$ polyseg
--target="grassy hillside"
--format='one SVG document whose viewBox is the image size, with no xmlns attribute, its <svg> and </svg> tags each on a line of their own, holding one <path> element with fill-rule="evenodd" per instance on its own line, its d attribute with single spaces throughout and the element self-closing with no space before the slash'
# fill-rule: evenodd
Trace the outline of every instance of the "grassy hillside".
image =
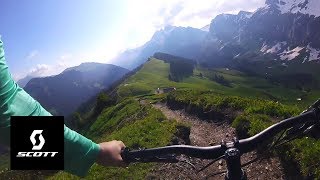
<svg viewBox="0 0 320 180">
<path fill-rule="evenodd" d="M 151 61 L 147 62 L 139 72 L 129 78 L 122 84 L 120 86 L 118 90 L 118 95 L 121 97 L 142 95 L 155 92 L 157 88 L 170 87 L 175 87 L 178 89 L 209 90 L 220 94 L 231 95 L 254 98 L 265 99 L 276 101 L 286 104 L 292 104 L 303 108 L 315 101 L 316 97 L 320 97 L 320 91 L 317 90 L 309 92 L 288 88 L 286 88 L 280 85 L 274 85 L 265 79 L 257 77 L 253 77 L 239 71 L 226 69 L 210 69 L 198 68 L 194 71 L 193 76 L 184 79 L 180 82 L 174 82 L 169 80 L 169 64 L 163 61 L 152 58 Z M 214 73 L 221 76 L 231 84 L 232 87 L 224 86 L 210 79 L 210 73 Z M 298 97 L 302 99 L 301 101 L 297 101 Z"/>
</svg>

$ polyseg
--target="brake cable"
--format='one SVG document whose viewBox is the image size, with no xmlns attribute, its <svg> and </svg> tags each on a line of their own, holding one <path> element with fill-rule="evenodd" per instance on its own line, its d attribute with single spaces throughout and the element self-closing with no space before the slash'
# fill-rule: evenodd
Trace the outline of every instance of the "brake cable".
<svg viewBox="0 0 320 180">
<path fill-rule="evenodd" d="M 277 144 L 282 141 L 284 137 L 283 137 L 287 130 L 284 130 L 277 139 L 277 140 L 272 143 L 272 144 L 268 149 L 268 151 L 275 147 L 276 145 Z"/>
<path fill-rule="evenodd" d="M 278 147 L 290 142 L 300 137 L 302 137 L 306 135 L 312 131 L 316 126 L 317 125 L 312 125 L 310 126 L 306 128 L 305 127 L 303 131 L 298 133 L 293 136 L 292 136 L 283 142 L 280 143 L 275 146 L 276 147 Z"/>
<path fill-rule="evenodd" d="M 187 158 L 181 159 L 181 155 L 180 158 L 177 158 L 178 162 L 184 163 L 190 165 L 195 171 L 197 169 L 194 164 L 191 163 L 191 161 L 188 161 Z"/>
<path fill-rule="evenodd" d="M 196 172 L 198 173 L 204 170 L 219 160 L 225 157 L 225 155 L 223 155 L 215 159 L 209 163 L 199 170 Z"/>
</svg>

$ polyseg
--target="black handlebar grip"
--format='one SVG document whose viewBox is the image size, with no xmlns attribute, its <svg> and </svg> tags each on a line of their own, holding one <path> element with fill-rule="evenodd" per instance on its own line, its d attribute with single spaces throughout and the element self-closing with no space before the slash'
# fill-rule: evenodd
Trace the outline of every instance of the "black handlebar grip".
<svg viewBox="0 0 320 180">
<path fill-rule="evenodd" d="M 128 148 L 124 148 L 121 152 L 121 156 L 124 162 L 126 163 L 130 163 L 132 158 L 130 158 L 130 149 Z"/>
</svg>

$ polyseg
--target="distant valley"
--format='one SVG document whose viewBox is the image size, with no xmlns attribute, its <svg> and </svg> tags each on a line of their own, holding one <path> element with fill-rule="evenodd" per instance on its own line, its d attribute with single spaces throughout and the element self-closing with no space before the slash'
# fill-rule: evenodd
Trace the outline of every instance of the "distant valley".
<svg viewBox="0 0 320 180">
<path fill-rule="evenodd" d="M 60 74 L 55 76 L 39 78 L 34 78 L 30 80 L 27 84 L 24 89 L 32 96 L 41 103 L 42 106 L 55 115 L 62 115 L 67 116 L 74 112 L 78 106 L 85 102 L 90 98 L 95 95 L 99 92 L 109 87 L 113 83 L 123 77 L 129 70 L 113 65 L 96 63 L 83 63 L 81 65 L 67 69 Z"/>
</svg>

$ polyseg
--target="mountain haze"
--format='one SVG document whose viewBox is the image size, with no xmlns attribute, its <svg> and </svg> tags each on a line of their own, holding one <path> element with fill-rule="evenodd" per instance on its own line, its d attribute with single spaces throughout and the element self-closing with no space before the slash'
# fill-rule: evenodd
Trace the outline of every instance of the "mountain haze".
<svg viewBox="0 0 320 180">
<path fill-rule="evenodd" d="M 160 52 L 167 53 L 187 58 L 196 59 L 200 54 L 201 45 L 206 36 L 207 32 L 202 30 L 190 27 L 184 27 L 166 26 L 165 28 L 154 33 L 150 41 L 149 41 L 139 48 L 125 51 L 112 61 L 115 64 L 129 69 L 133 69 L 142 64 L 151 56 L 156 52 Z"/>
<path fill-rule="evenodd" d="M 20 87 L 24 88 L 29 81 L 33 78 L 35 78 L 35 77 L 28 75 L 27 76 L 17 81 L 17 83 Z"/>
<path fill-rule="evenodd" d="M 286 66 L 294 60 L 304 63 L 312 63 L 320 61 L 320 34 L 318 30 L 320 27 L 320 21 L 319 2 L 315 0 L 267 0 L 265 6 L 258 9 L 254 12 L 241 11 L 237 14 L 221 14 L 215 17 L 208 26 L 203 27 L 202 29 L 168 26 L 154 34 L 150 41 L 138 48 L 126 51 L 112 61 L 117 65 L 132 69 L 145 62 L 147 58 L 151 56 L 156 52 L 161 52 L 196 60 L 198 63 L 215 67 L 236 66 L 239 61 L 245 59 L 245 62 L 240 65 L 247 64 L 247 61 L 264 60 L 269 61 L 278 60 L 278 64 Z M 270 66 L 264 64 L 265 69 Z"/>
<path fill-rule="evenodd" d="M 129 72 L 128 70 L 117 66 L 108 64 L 92 63 L 83 63 L 81 65 L 67 69 L 60 74 L 55 76 L 40 78 L 34 78 L 26 85 L 25 90 L 32 96 L 41 103 L 41 105 L 48 110 L 53 114 L 58 115 L 62 115 L 66 116 L 75 111 L 77 107 L 93 96 L 104 89 L 108 88 L 113 83 L 121 78 L 127 73 Z"/>
</svg>

